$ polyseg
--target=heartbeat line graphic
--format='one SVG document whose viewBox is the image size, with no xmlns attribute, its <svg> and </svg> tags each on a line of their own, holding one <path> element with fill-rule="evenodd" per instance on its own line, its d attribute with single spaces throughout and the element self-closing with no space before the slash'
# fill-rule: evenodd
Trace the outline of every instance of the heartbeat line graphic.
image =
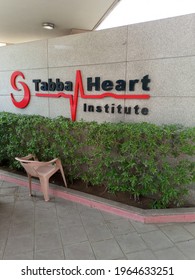
<svg viewBox="0 0 195 280">
<path fill-rule="evenodd" d="M 107 97 L 111 97 L 117 99 L 149 99 L 151 95 L 147 94 L 132 94 L 134 95 L 126 94 L 120 95 L 113 93 L 109 92 L 105 92 L 101 94 L 95 95 L 96 94 L 91 95 L 85 94 L 83 84 L 81 72 L 82 71 L 78 70 L 77 69 L 76 74 L 75 86 L 73 95 L 62 92 L 54 93 L 36 93 L 36 96 L 39 97 L 58 98 L 62 97 L 63 98 L 68 98 L 70 103 L 71 117 L 72 121 L 76 121 L 76 116 L 77 110 L 79 91 L 80 93 L 80 97 L 84 99 L 102 99 Z"/>
</svg>

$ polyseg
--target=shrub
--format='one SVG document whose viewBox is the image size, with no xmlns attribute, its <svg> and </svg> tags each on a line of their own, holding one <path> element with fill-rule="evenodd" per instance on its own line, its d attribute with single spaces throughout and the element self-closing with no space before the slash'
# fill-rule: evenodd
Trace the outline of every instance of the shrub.
<svg viewBox="0 0 195 280">
<path fill-rule="evenodd" d="M 136 124 L 130 123 L 105 123 L 99 124 L 95 122 L 72 122 L 62 117 L 54 119 L 33 115 L 19 115 L 2 112 L 0 116 L 0 165 L 5 164 L 13 168 L 21 168 L 14 158 L 17 156 L 21 156 L 31 153 L 35 154 L 41 160 L 49 160 L 55 157 L 60 157 L 66 173 L 71 180 L 80 179 L 91 185 L 104 185 L 107 190 L 113 193 L 119 191 L 127 192 L 137 200 L 141 196 L 154 196 L 156 199 L 152 207 L 155 208 L 167 208 L 172 202 L 176 205 L 180 205 L 187 191 L 187 185 L 193 181 L 194 177 L 194 163 L 193 158 L 194 152 L 195 132 L 195 128 L 187 128 L 177 125 L 172 125 L 158 126 L 153 124 L 145 123 Z"/>
</svg>

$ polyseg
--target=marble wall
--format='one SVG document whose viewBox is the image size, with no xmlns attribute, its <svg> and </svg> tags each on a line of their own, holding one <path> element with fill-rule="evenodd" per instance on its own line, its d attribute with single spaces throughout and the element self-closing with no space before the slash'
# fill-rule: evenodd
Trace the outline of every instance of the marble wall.
<svg viewBox="0 0 195 280">
<path fill-rule="evenodd" d="M 195 85 L 194 81 L 195 65 L 195 14 L 182 16 L 104 30 L 73 35 L 46 40 L 8 46 L 0 48 L 0 111 L 5 111 L 24 114 L 38 114 L 52 118 L 61 115 L 70 118 L 74 116 L 77 120 L 81 120 L 102 122 L 106 121 L 113 122 L 149 122 L 159 124 L 181 124 L 192 127 L 195 123 Z M 21 81 L 28 86 L 30 94 L 30 100 L 27 106 L 23 108 L 15 107 L 10 96 L 12 92 L 17 103 L 24 99 L 25 88 Z M 56 91 L 52 86 L 47 89 L 48 79 L 52 79 L 53 84 L 57 80 L 66 86 L 66 90 L 61 90 L 59 83 Z M 13 74 L 17 70 L 24 75 L 15 77 L 15 88 L 13 88 Z M 150 98 L 142 98 L 146 95 Z M 88 89 L 91 84 L 91 90 Z"/>
</svg>

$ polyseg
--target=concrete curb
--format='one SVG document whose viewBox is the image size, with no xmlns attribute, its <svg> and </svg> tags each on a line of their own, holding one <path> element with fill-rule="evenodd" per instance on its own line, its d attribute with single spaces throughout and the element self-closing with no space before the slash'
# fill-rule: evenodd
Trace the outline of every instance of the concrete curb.
<svg viewBox="0 0 195 280">
<path fill-rule="evenodd" d="M 148 209 L 150 210 L 141 209 L 113 201 L 80 192 L 70 189 L 66 189 L 62 187 L 50 184 L 49 194 L 55 196 L 71 201 L 78 203 L 110 213 L 126 218 L 136 221 L 144 223 L 172 223 L 195 222 L 195 207 L 187 208 L 160 209 Z M 24 187 L 28 187 L 28 181 L 25 177 L 5 171 L 0 170 L 0 180 L 13 183 Z M 40 184 L 33 180 L 32 186 L 33 190 L 41 192 Z"/>
</svg>

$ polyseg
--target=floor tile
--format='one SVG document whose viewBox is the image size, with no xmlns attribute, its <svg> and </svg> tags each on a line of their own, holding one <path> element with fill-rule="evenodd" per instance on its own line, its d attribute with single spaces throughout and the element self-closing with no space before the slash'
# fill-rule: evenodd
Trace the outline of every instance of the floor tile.
<svg viewBox="0 0 195 280">
<path fill-rule="evenodd" d="M 121 260 L 130 259 L 128 260 L 181 259 L 190 259 L 195 260 L 195 223 L 177 223 L 155 224 L 145 224 L 127 219 L 87 206 L 52 196 L 50 201 L 46 203 L 41 192 L 34 192 L 35 197 L 28 197 L 28 188 L 18 186 L 14 184 L 0 181 L 0 259 L 35 259 L 39 260 L 50 259 L 56 260 L 71 259 L 97 259 L 101 260 L 106 259 Z"/>
<path fill-rule="evenodd" d="M 9 235 L 8 233 L 9 238 L 13 238 L 19 236 L 28 235 L 33 237 L 34 233 L 34 221 L 24 221 L 26 222 L 16 223 L 18 224 L 12 223 L 10 226 L 9 231 Z"/>
<path fill-rule="evenodd" d="M 194 238 L 183 226 L 179 225 L 171 225 L 167 226 L 161 227 L 161 229 L 173 242 L 177 242 L 182 241 L 189 240 Z"/>
<path fill-rule="evenodd" d="M 0 260 L 4 259 L 3 258 L 3 255 L 4 251 L 2 250 L 0 250 Z"/>
<path fill-rule="evenodd" d="M 57 214 L 56 209 L 52 207 L 53 208 L 44 209 L 40 208 L 36 208 L 34 212 L 35 212 L 35 218 L 39 220 L 51 219 L 55 219 L 57 218 Z"/>
<path fill-rule="evenodd" d="M 85 230 L 89 239 L 91 242 L 95 241 L 99 241 L 107 239 L 111 239 L 113 236 L 111 232 L 106 224 L 99 224 L 97 225 L 87 225 L 85 226 Z"/>
<path fill-rule="evenodd" d="M 17 254 L 13 254 L 15 253 L 11 254 L 7 255 L 7 256 L 5 255 L 3 259 L 6 260 L 33 260 L 33 256 L 34 252 L 32 251 L 28 251 L 30 252 L 25 252 Z"/>
<path fill-rule="evenodd" d="M 195 260 L 195 240 L 188 240 L 190 241 L 186 241 L 178 243 L 177 242 L 177 246 L 180 250 L 187 258 L 188 259 Z"/>
<path fill-rule="evenodd" d="M 35 221 L 35 232 L 36 234 L 41 233 L 47 232 L 46 233 L 51 231 L 58 230 L 59 226 L 58 225 L 58 221 L 56 216 L 55 220 L 53 217 L 52 219 L 49 217 L 45 217 L 45 219 L 38 220 L 37 218 Z"/>
<path fill-rule="evenodd" d="M 190 235 L 191 233 L 195 238 L 195 223 L 186 223 L 185 225 L 184 223 L 184 227 L 189 233 L 190 231 Z"/>
<path fill-rule="evenodd" d="M 57 202 L 56 205 L 57 215 L 61 217 L 66 217 L 70 215 L 78 214 L 79 215 L 78 209 L 74 206 L 76 205 L 72 205 L 64 207 L 63 205 L 59 206 Z"/>
<path fill-rule="evenodd" d="M 130 253 L 126 254 L 128 260 L 153 260 L 157 259 L 156 257 L 151 250 L 146 249 L 146 250 L 141 251 L 133 253 Z"/>
<path fill-rule="evenodd" d="M 0 202 L 0 219 L 7 218 L 13 215 L 14 207 L 14 203 L 9 203 L 11 202 L 7 201 L 3 198 L 3 201 Z"/>
<path fill-rule="evenodd" d="M 158 230 L 158 227 L 156 225 L 152 224 L 146 224 L 139 222 L 135 221 L 131 221 L 132 224 L 137 232 L 140 233 L 150 232 L 151 231 Z"/>
<path fill-rule="evenodd" d="M 117 215 L 107 212 L 103 211 L 100 211 L 106 221 L 111 221 L 116 219 L 120 219 L 121 217 Z"/>
<path fill-rule="evenodd" d="M 8 238 L 7 243 L 5 249 L 5 253 L 4 258 L 9 258 L 13 255 L 17 255 L 23 253 L 30 252 L 28 251 L 33 251 L 34 247 L 34 243 L 33 236 L 31 235 L 22 235 L 24 236 L 20 236 Z"/>
<path fill-rule="evenodd" d="M 2 238 L 4 239 L 0 239 L 0 251 L 3 255 L 4 249 L 6 244 L 7 238 Z"/>
<path fill-rule="evenodd" d="M 18 189 L 18 187 L 16 186 L 8 186 L 10 187 L 4 186 L 6 187 L 1 187 L 0 190 L 0 195 L 2 196 L 6 196 L 4 195 L 8 196 L 11 195 L 9 196 L 14 195 L 17 193 Z"/>
<path fill-rule="evenodd" d="M 7 221 L 7 218 L 6 220 L 4 219 L 0 219 L 0 240 L 6 240 L 8 236 L 10 225 L 10 221 Z"/>
<path fill-rule="evenodd" d="M 67 260 L 91 260 L 95 259 L 95 257 L 89 242 L 87 241 L 85 242 L 80 243 L 64 246 L 65 256 Z"/>
<path fill-rule="evenodd" d="M 60 215 L 58 215 L 59 226 L 62 227 L 69 227 L 71 226 L 78 225 L 82 226 L 82 221 L 80 215 L 77 213 L 72 213 L 68 215 L 63 215 L 62 217 L 60 213 Z"/>
<path fill-rule="evenodd" d="M 126 253 L 129 253 L 144 250 L 148 247 L 146 245 L 141 238 L 137 233 L 133 232 L 125 235 L 119 235 L 115 237 L 123 251 Z"/>
<path fill-rule="evenodd" d="M 2 199 L 4 203 L 14 203 L 15 201 L 15 197 L 13 196 L 1 196 L 1 201 Z"/>
<path fill-rule="evenodd" d="M 23 200 L 21 201 L 16 201 L 15 206 L 15 211 L 17 211 L 21 209 L 29 211 L 32 210 L 30 211 L 34 211 L 35 205 L 33 201 L 29 201 Z"/>
<path fill-rule="evenodd" d="M 43 200 L 37 200 L 35 204 L 36 210 L 52 210 L 56 212 L 56 206 L 54 202 L 52 201 L 46 202 Z"/>
<path fill-rule="evenodd" d="M 91 245 L 93 249 L 96 259 L 101 260 L 112 260 L 117 259 L 124 258 L 124 255 L 121 249 L 115 239 L 111 239 L 107 240 L 95 242 L 92 242 Z"/>
<path fill-rule="evenodd" d="M 162 260 L 183 260 L 187 259 L 183 253 L 182 255 L 182 253 L 179 249 L 175 247 L 170 247 L 172 248 L 162 249 L 164 250 L 155 251 L 155 256 L 156 254 L 157 259 Z"/>
<path fill-rule="evenodd" d="M 80 214 L 83 224 L 86 225 L 86 224 L 91 225 L 103 223 L 105 223 L 105 221 L 103 215 L 96 209 L 92 208 L 89 208 L 85 209 L 86 210 L 80 212 Z"/>
<path fill-rule="evenodd" d="M 156 250 L 164 249 L 166 248 L 173 247 L 173 245 L 174 245 L 166 235 L 162 232 L 158 230 L 159 231 L 154 231 L 141 234 L 141 236 L 144 241 L 147 245 L 149 249 Z"/>
<path fill-rule="evenodd" d="M 55 201 L 57 210 L 58 212 L 62 210 L 64 212 L 70 211 L 68 210 L 70 209 L 75 209 L 73 208 L 77 209 L 77 204 L 71 201 L 64 199 L 56 197 Z"/>
<path fill-rule="evenodd" d="M 62 241 L 63 244 L 65 245 L 77 243 L 85 241 L 88 241 L 88 239 L 85 231 L 83 227 L 84 226 L 70 226 L 72 227 L 61 228 L 60 230 Z"/>
<path fill-rule="evenodd" d="M 53 231 L 49 232 L 39 233 L 35 235 L 35 251 L 53 250 L 58 249 L 62 249 L 62 246 L 60 234 L 58 231 Z"/>
<path fill-rule="evenodd" d="M 119 219 L 115 219 L 107 222 L 108 227 L 109 227 L 113 234 L 117 235 L 124 234 L 135 231 L 134 227 L 132 225 L 129 221 L 130 220 L 120 218 Z"/>
<path fill-rule="evenodd" d="M 25 211 L 25 208 L 23 212 L 22 210 L 20 211 L 14 210 L 13 219 L 12 218 L 12 223 L 16 225 L 17 224 L 28 223 L 29 221 L 33 222 L 31 223 L 34 224 L 34 215 L 33 211 Z"/>
<path fill-rule="evenodd" d="M 53 250 L 37 251 L 36 251 L 34 260 L 61 260 L 65 259 L 63 250 L 61 249 L 55 249 Z"/>
</svg>

